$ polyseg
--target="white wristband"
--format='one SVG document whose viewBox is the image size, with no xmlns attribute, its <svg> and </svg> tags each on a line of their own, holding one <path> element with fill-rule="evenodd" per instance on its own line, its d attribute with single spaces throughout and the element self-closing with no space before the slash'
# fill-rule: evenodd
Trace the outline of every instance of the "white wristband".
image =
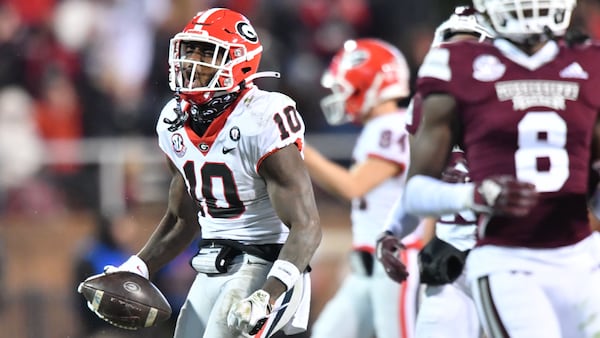
<svg viewBox="0 0 600 338">
<path fill-rule="evenodd" d="M 300 276 L 300 272 L 298 268 L 290 262 L 285 260 L 276 260 L 273 265 L 266 278 L 272 277 L 271 276 L 276 278 L 286 285 L 287 290 L 291 290 Z"/>
</svg>

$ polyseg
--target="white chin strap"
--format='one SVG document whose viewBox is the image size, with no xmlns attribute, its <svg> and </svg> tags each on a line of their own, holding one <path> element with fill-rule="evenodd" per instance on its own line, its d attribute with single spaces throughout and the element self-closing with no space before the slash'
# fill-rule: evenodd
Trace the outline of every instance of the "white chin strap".
<svg viewBox="0 0 600 338">
<path fill-rule="evenodd" d="M 270 71 L 267 71 L 263 72 L 258 72 L 249 76 L 246 80 L 248 82 L 249 82 L 257 78 L 269 77 L 280 78 L 281 76 L 279 72 Z"/>
</svg>

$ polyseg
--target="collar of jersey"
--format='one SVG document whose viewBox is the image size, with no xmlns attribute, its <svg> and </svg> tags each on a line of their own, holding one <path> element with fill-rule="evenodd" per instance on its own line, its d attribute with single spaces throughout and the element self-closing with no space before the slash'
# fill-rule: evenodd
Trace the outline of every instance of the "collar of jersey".
<svg viewBox="0 0 600 338">
<path fill-rule="evenodd" d="M 198 148 L 200 144 L 206 144 L 210 148 L 223 128 L 228 118 L 234 110 L 241 98 L 245 96 L 245 95 L 249 89 L 245 89 L 238 97 L 236 101 L 229 106 L 226 110 L 213 121 L 202 136 L 198 136 L 193 130 L 190 126 L 188 121 L 184 127 L 188 137 L 193 144 Z"/>
<path fill-rule="evenodd" d="M 494 44 L 505 56 L 520 65 L 530 70 L 535 70 L 555 59 L 555 58 L 559 51 L 558 45 L 554 40 L 547 41 L 545 45 L 533 55 L 529 55 L 507 40 L 503 39 L 495 39 Z"/>
</svg>

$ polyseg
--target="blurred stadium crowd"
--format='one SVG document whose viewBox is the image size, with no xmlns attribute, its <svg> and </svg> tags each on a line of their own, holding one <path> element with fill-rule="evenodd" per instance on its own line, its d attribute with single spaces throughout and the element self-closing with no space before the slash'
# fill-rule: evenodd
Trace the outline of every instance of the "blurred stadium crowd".
<svg viewBox="0 0 600 338">
<path fill-rule="evenodd" d="M 62 201 L 70 207 L 96 207 L 98 202 L 93 169 L 82 166 L 74 159 L 79 150 L 74 142 L 52 147 L 53 141 L 73 141 L 102 137 L 154 137 L 154 126 L 161 106 L 172 94 L 168 88 L 167 58 L 169 40 L 196 11 L 207 7 L 226 6 L 246 14 L 257 28 L 265 49 L 261 69 L 280 71 L 283 75 L 281 80 L 263 80 L 262 88 L 279 90 L 295 98 L 307 121 L 307 132 L 319 132 L 327 129 L 317 103 L 323 94 L 319 84 L 320 74 L 334 51 L 348 38 L 371 35 L 381 37 L 401 45 L 415 69 L 431 39 L 431 28 L 445 12 L 432 0 L 416 2 L 351 0 L 215 1 L 181 0 L 37 0 L 28 1 L 3 0 L 0 4 L 0 77 L 0 195 L 3 210 L 31 210 L 34 201 L 37 212 L 60 207 Z M 36 175 L 45 181 L 34 186 L 26 182 Z M 53 164 L 43 168 L 43 157 L 52 159 Z M 33 202 L 30 189 L 34 189 L 36 198 Z"/>
<path fill-rule="evenodd" d="M 30 210 L 33 201 L 38 211 L 60 207 L 61 200 L 71 207 L 97 207 L 98 199 L 93 168 L 84 168 L 73 159 L 79 153 L 74 142 L 52 147 L 53 141 L 74 141 L 104 137 L 153 137 L 155 124 L 161 106 L 172 95 L 168 87 L 167 61 L 169 40 L 196 11 L 206 7 L 227 6 L 246 14 L 257 27 L 265 50 L 261 66 L 263 70 L 274 70 L 282 73 L 282 80 L 262 80 L 261 87 L 282 91 L 295 99 L 307 122 L 307 133 L 341 131 L 345 128 L 330 129 L 323 120 L 318 103 L 324 92 L 319 85 L 320 74 L 335 50 L 348 38 L 367 36 L 380 37 L 397 45 L 406 55 L 413 71 L 417 68 L 431 41 L 432 29 L 459 1 L 428 0 L 419 2 L 382 0 L 256 0 L 232 1 L 165 0 L 1 0 L 0 5 L 0 160 L 0 198 L 2 210 Z M 598 1 L 590 1 L 580 11 L 579 21 L 591 23 L 585 28 L 593 35 L 600 35 Z M 50 185 L 35 187 L 34 202 L 28 189 L 23 197 L 13 188 L 21 188 L 36 175 Z M 43 167 L 43 158 L 53 159 L 51 166 Z"/>
<path fill-rule="evenodd" d="M 352 132 L 353 126 L 333 128 L 326 126 L 319 107 L 319 99 L 325 95 L 319 84 L 320 75 L 333 53 L 349 38 L 371 36 L 382 38 L 398 46 L 405 54 L 414 73 L 430 45 L 434 27 L 457 5 L 469 3 L 465 1 L 423 0 L 243 0 L 221 1 L 195 0 L 0 0 L 0 284 L 0 337 L 89 337 L 83 325 L 85 319 L 77 320 L 78 304 L 73 305 L 74 281 L 108 262 L 93 260 L 99 255 L 116 263 L 124 255 L 135 251 L 162 212 L 162 206 L 146 208 L 144 193 L 128 186 L 129 175 L 139 175 L 146 171 L 134 162 L 116 163 L 126 165 L 123 196 L 105 196 L 108 200 L 122 198 L 127 201 L 127 211 L 102 208 L 103 190 L 99 160 L 81 160 L 88 150 L 82 141 L 115 139 L 107 157 L 117 154 L 122 140 L 140 139 L 155 143 L 154 125 L 162 106 L 172 95 L 168 87 L 168 40 L 200 9 L 222 6 L 239 11 L 251 19 L 265 47 L 261 69 L 282 72 L 281 80 L 259 80 L 262 88 L 281 91 L 295 99 L 306 121 L 308 141 L 312 134 Z M 600 37 L 600 0 L 586 0 L 579 3 L 574 23 L 595 37 Z M 182 271 L 189 270 L 185 258 L 171 267 L 179 273 L 164 272 L 165 287 L 174 286 L 171 300 L 175 302 L 191 276 Z M 348 221 L 339 217 L 336 208 L 344 207 L 322 195 L 317 188 L 318 198 L 323 201 L 324 226 L 342 228 Z M 317 275 L 315 279 L 317 309 L 334 286 L 328 285 Z M 143 147 L 141 157 L 160 154 L 158 149 Z M 158 186 L 157 194 L 166 196 L 166 187 Z M 132 222 L 147 225 L 142 229 L 129 227 Z"/>
</svg>

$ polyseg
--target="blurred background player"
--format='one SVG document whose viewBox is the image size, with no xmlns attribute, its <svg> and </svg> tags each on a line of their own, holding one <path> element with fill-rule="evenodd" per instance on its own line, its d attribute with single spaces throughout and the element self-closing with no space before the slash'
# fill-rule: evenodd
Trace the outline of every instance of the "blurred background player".
<svg viewBox="0 0 600 338">
<path fill-rule="evenodd" d="M 402 193 L 409 156 L 408 136 L 404 129 L 404 109 L 399 109 L 398 100 L 409 96 L 409 70 L 403 55 L 397 48 L 386 42 L 376 39 L 365 38 L 345 41 L 342 49 L 337 52 L 322 78 L 322 85 L 333 92 L 320 102 L 327 121 L 333 125 L 352 122 L 363 126 L 353 151 L 353 165 L 349 170 L 326 158 L 309 145 L 305 149 L 305 161 L 314 182 L 327 191 L 352 202 L 351 220 L 352 232 L 351 273 L 345 278 L 335 296 L 327 303 L 312 328 L 312 337 L 319 338 L 335 337 L 358 338 L 375 336 L 380 337 L 412 337 L 417 306 L 419 284 L 416 260 L 421 245 L 419 233 L 403 241 L 408 250 L 403 252 L 403 259 L 411 273 L 406 283 L 399 285 L 388 279 L 381 266 L 374 263 L 374 244 L 393 201 Z"/>
<path fill-rule="evenodd" d="M 443 338 L 448 337 L 479 338 L 482 333 L 474 301 L 471 296 L 471 291 L 467 283 L 464 268 L 465 259 L 470 249 L 476 244 L 476 216 L 470 209 L 460 213 L 445 215 L 436 220 L 435 235 L 420 252 L 419 259 L 421 283 L 426 285 L 425 293 L 420 305 L 416 325 L 415 338 L 429 337 Z M 465 40 L 473 40 L 482 42 L 494 35 L 493 31 L 480 14 L 475 12 L 471 7 L 461 6 L 456 8 L 453 14 L 435 30 L 432 48 L 438 47 L 443 43 L 447 43 Z M 390 248 L 401 247 L 397 242 L 403 233 L 411 232 L 417 222 L 402 224 L 397 208 L 401 207 L 399 199 L 386 223 L 387 234 L 380 238 L 380 245 L 385 242 Z M 469 181 L 467 164 L 463 151 L 456 146 L 452 152 L 449 162 L 442 175 L 443 180 L 450 183 L 465 182 Z M 416 134 L 421 118 L 421 96 L 417 93 L 413 98 L 407 116 L 407 131 L 412 135 Z M 389 260 L 381 260 L 388 269 L 395 269 L 388 264 Z"/>
<path fill-rule="evenodd" d="M 212 8 L 196 14 L 182 30 L 171 39 L 169 59 L 171 88 L 177 95 L 164 106 L 156 128 L 160 147 L 166 156 L 173 175 L 169 192 L 169 203 L 165 215 L 143 248 L 117 268 L 109 267 L 108 272 L 123 270 L 135 272 L 147 278 L 185 249 L 201 230 L 202 238 L 199 251 L 191 260 L 192 267 L 198 272 L 179 314 L 174 337 L 182 338 L 270 337 L 280 330 L 289 333 L 298 333 L 307 329 L 311 288 L 308 265 L 321 239 L 320 223 L 310 179 L 302 158 L 305 125 L 292 99 L 280 93 L 263 91 L 253 84 L 254 78 L 279 75 L 275 73 L 257 73 L 263 49 L 255 30 L 246 17 L 235 11 L 223 8 Z"/>
<path fill-rule="evenodd" d="M 588 179 L 591 173 L 590 164 L 599 158 L 600 136 L 597 126 L 600 100 L 596 93 L 600 82 L 600 70 L 596 61 L 600 56 L 600 46 L 588 41 L 566 41 L 562 39 L 569 25 L 576 2 L 572 0 L 543 1 L 531 0 L 502 1 L 496 0 L 474 0 L 474 8 L 487 15 L 497 36 L 492 43 L 476 43 L 469 41 L 444 45 L 431 49 L 419 70 L 417 89 L 423 96 L 421 123 L 412 143 L 411 162 L 404 206 L 407 213 L 419 215 L 442 215 L 470 209 L 480 214 L 477 243 L 467 256 L 467 277 L 487 337 L 597 337 L 600 331 L 600 306 L 597 234 L 592 234 L 587 213 Z M 472 182 L 459 184 L 442 182 L 440 178 L 455 143 L 464 149 Z"/>
</svg>

